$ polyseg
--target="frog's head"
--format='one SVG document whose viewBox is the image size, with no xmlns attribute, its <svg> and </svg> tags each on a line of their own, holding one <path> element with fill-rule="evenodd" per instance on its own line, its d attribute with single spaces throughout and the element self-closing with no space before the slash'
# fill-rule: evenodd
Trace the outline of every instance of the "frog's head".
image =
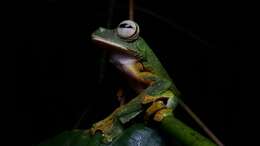
<svg viewBox="0 0 260 146">
<path fill-rule="evenodd" d="M 99 45 L 104 48 L 107 49 L 112 52 L 117 52 L 126 53 L 133 56 L 137 57 L 142 60 L 142 55 L 144 50 L 143 48 L 144 40 L 140 37 L 139 36 L 139 28 L 138 24 L 130 20 L 125 20 L 120 23 L 116 29 L 108 29 L 100 27 L 92 34 L 92 40 Z"/>
</svg>

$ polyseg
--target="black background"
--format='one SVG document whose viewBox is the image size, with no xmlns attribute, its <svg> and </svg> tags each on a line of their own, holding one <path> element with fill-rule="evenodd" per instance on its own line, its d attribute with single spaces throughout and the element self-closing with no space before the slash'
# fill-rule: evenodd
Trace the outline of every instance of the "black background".
<svg viewBox="0 0 260 146">
<path fill-rule="evenodd" d="M 17 107 L 19 114 L 20 123 L 32 132 L 32 137 L 28 138 L 32 144 L 36 144 L 65 130 L 69 130 L 73 128 L 88 128 L 94 122 L 101 119 L 110 113 L 117 105 L 115 97 L 119 75 L 112 66 L 108 65 L 103 84 L 98 84 L 101 52 L 90 40 L 91 33 L 100 26 L 107 27 L 109 12 L 109 1 L 105 0 L 85 1 L 62 1 L 50 0 L 40 3 L 28 3 L 27 7 L 23 7 L 21 11 L 16 13 L 19 17 L 18 54 L 27 50 L 31 58 L 17 57 L 17 72 L 22 70 L 23 74 L 17 74 L 17 78 L 23 78 L 24 82 L 18 85 L 18 90 L 27 94 L 22 98 L 17 98 Z M 140 25 L 141 35 L 155 52 L 173 79 L 176 85 L 182 93 L 185 101 L 226 145 L 239 145 L 237 139 L 239 124 L 238 120 L 241 110 L 241 99 L 239 95 L 239 65 L 238 61 L 239 31 L 240 26 L 238 22 L 239 14 L 234 3 L 230 4 L 218 1 L 210 2 L 187 1 L 182 3 L 174 1 L 154 1 L 136 0 L 135 21 Z M 128 18 L 128 2 L 117 0 L 110 26 L 114 28 L 119 22 Z M 181 119 L 198 130 L 197 126 L 183 111 L 179 110 L 178 115 Z M 80 123 L 77 121 L 84 115 Z M 25 85 L 26 90 L 22 90 Z"/>
</svg>

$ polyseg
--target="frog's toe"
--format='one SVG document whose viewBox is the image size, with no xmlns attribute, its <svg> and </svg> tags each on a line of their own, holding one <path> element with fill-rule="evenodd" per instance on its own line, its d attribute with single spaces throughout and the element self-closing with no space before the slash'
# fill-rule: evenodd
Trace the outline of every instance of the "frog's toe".
<svg viewBox="0 0 260 146">
<path fill-rule="evenodd" d="M 90 130 L 91 134 L 94 135 L 97 131 L 98 133 L 98 131 L 102 133 L 103 139 L 102 141 L 105 143 L 108 143 L 112 141 L 115 137 L 119 136 L 122 132 L 122 127 L 120 123 L 112 116 L 110 116 L 105 119 L 94 124 L 93 125 Z"/>
<path fill-rule="evenodd" d="M 171 108 L 165 108 L 163 109 L 162 109 L 156 112 L 153 118 L 154 121 L 160 122 L 166 117 L 170 115 L 173 115 L 173 109 Z"/>
<path fill-rule="evenodd" d="M 148 108 L 145 112 L 144 119 L 147 120 L 158 111 L 162 109 L 166 108 L 166 107 L 163 101 L 159 100 L 160 101 L 153 102 L 151 106 L 149 107 Z"/>
<path fill-rule="evenodd" d="M 155 102 L 159 100 L 166 101 L 170 98 L 166 96 L 160 96 L 162 95 L 158 96 L 154 96 L 146 95 L 143 97 L 142 104 L 147 104 Z"/>
</svg>

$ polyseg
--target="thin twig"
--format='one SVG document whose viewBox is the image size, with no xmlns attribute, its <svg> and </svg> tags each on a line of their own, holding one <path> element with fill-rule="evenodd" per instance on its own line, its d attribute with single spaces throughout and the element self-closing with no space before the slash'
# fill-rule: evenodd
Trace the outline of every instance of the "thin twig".
<svg viewBox="0 0 260 146">
<path fill-rule="evenodd" d="M 108 28 L 112 27 L 111 26 L 114 14 L 115 4 L 116 4 L 116 0 L 110 0 L 108 11 L 107 27 Z"/>
<path fill-rule="evenodd" d="M 207 134 L 216 144 L 220 146 L 224 146 L 224 145 L 213 133 L 200 119 L 185 103 L 181 100 L 179 98 L 179 103 L 186 111 L 192 118 L 192 119 L 196 121 L 196 122 Z"/>
<path fill-rule="evenodd" d="M 144 8 L 144 7 L 137 6 L 134 8 L 138 11 L 142 12 L 155 18 L 163 22 L 164 23 L 169 25 L 174 29 L 186 34 L 190 37 L 194 39 L 195 40 L 199 41 L 200 43 L 206 46 L 211 49 L 214 49 L 218 47 L 214 45 L 209 43 L 208 41 L 203 39 L 198 35 L 187 29 L 182 26 L 179 25 L 172 20 L 168 18 L 161 15 L 160 15 L 154 11 Z"/>
<path fill-rule="evenodd" d="M 80 125 L 81 121 L 82 123 L 83 118 L 85 118 L 85 117 L 89 112 L 89 108 L 86 108 L 82 114 L 81 114 L 79 119 L 75 124 L 73 127 L 73 129 L 78 129 Z"/>
<path fill-rule="evenodd" d="M 101 85 L 104 80 L 106 72 L 107 66 L 107 58 L 108 56 L 106 51 L 104 50 L 103 49 L 101 55 L 100 60 L 99 69 L 98 84 Z M 107 27 L 107 28 L 111 28 L 112 24 L 114 11 L 116 2 L 116 0 L 110 0 L 109 6 L 108 9 Z"/>
<path fill-rule="evenodd" d="M 134 20 L 134 0 L 129 0 L 129 20 Z"/>
</svg>

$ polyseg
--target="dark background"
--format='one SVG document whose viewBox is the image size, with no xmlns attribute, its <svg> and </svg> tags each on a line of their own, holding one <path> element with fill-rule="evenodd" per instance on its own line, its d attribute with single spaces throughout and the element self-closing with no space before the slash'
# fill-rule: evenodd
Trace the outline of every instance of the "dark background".
<svg viewBox="0 0 260 146">
<path fill-rule="evenodd" d="M 24 82 L 18 85 L 18 91 L 22 90 L 27 95 L 22 98 L 17 98 L 17 106 L 20 122 L 27 130 L 32 132 L 32 137 L 28 137 L 29 141 L 34 144 L 38 143 L 63 131 L 75 128 L 88 128 L 94 122 L 103 118 L 111 112 L 117 105 L 115 98 L 119 76 L 114 67 L 108 64 L 103 83 L 99 84 L 99 65 L 102 52 L 90 40 L 91 33 L 100 26 L 106 27 L 108 22 L 110 2 L 105 0 L 86 1 L 62 1 L 51 0 L 40 3 L 30 3 L 19 12 L 17 12 L 19 24 L 19 41 L 17 54 L 26 51 L 32 59 L 17 57 L 17 71 L 21 71 L 26 74 L 26 78 L 21 74 L 17 74 L 17 78 L 23 78 Z M 230 4 L 223 2 L 205 2 L 191 1 L 182 3 L 174 1 L 154 1 L 136 0 L 135 20 L 140 25 L 141 35 L 155 52 L 173 79 L 176 85 L 183 94 L 183 99 L 224 143 L 229 146 L 239 145 L 238 139 L 239 117 L 241 113 L 241 99 L 239 95 L 239 75 L 238 50 L 240 35 L 239 29 L 238 12 L 234 3 Z M 128 18 L 128 0 L 122 1 L 117 0 L 115 6 L 110 26 L 114 28 L 119 22 Z M 178 109 L 179 118 L 203 133 L 183 111 Z M 30 67 L 24 67 L 28 63 Z M 19 61 L 24 59 L 26 62 Z"/>
</svg>

